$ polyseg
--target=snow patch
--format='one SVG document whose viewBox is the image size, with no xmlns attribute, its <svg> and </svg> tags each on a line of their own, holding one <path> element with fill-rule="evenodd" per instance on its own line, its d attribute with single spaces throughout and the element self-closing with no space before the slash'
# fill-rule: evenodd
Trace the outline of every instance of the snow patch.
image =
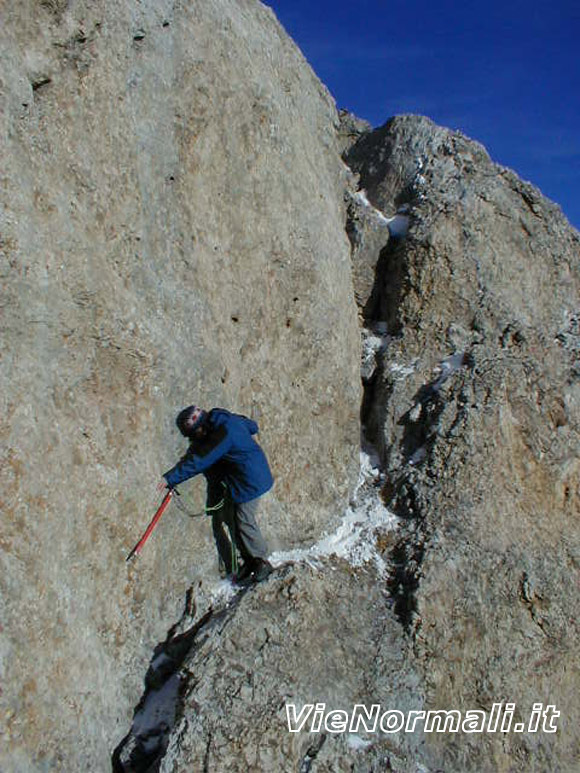
<svg viewBox="0 0 580 773">
<path fill-rule="evenodd" d="M 378 488 L 382 478 L 376 459 L 371 449 L 364 449 L 360 456 L 361 465 L 358 484 L 351 503 L 347 509 L 337 530 L 324 536 L 310 547 L 288 551 L 278 551 L 270 556 L 271 563 L 276 567 L 288 562 L 302 562 L 317 567 L 321 559 L 333 556 L 345 559 L 354 567 L 359 567 L 372 561 L 381 573 L 387 572 L 385 563 L 376 546 L 376 532 L 382 533 L 393 530 L 397 526 L 398 518 L 385 507 L 380 498 Z"/>
<path fill-rule="evenodd" d="M 410 421 L 414 423 L 418 421 L 421 415 L 422 411 L 422 403 L 418 402 L 410 412 L 409 417 Z"/>
<path fill-rule="evenodd" d="M 408 464 L 412 466 L 417 466 L 421 464 L 425 460 L 427 456 L 427 450 L 426 446 L 422 446 L 417 449 L 414 452 L 408 460 Z"/>
<path fill-rule="evenodd" d="M 372 741 L 363 739 L 359 735 L 352 733 L 348 734 L 346 739 L 348 746 L 352 749 L 356 751 L 361 751 L 366 749 L 372 745 Z"/>
<path fill-rule="evenodd" d="M 407 236 L 409 228 L 410 218 L 408 214 L 397 214 L 388 220 L 388 225 L 391 236 L 395 238 L 403 238 Z"/>
<path fill-rule="evenodd" d="M 416 191 L 417 199 L 420 201 L 425 201 L 426 196 L 422 189 L 427 185 L 427 180 L 423 173 L 425 171 L 427 160 L 418 156 L 415 160 L 416 166 L 416 172 L 413 184 Z"/>
<path fill-rule="evenodd" d="M 234 586 L 229 579 L 223 579 L 210 586 L 210 592 L 209 599 L 211 607 L 225 606 L 230 602 L 239 591 L 239 587 Z"/>
<path fill-rule="evenodd" d="M 377 356 L 385 350 L 389 341 L 389 336 L 363 328 L 362 333 L 361 378 L 365 381 L 369 381 L 372 377 L 377 367 Z"/>
<path fill-rule="evenodd" d="M 372 210 L 381 221 L 387 225 L 391 236 L 395 238 L 403 238 L 407 235 L 410 221 L 409 213 L 409 205 L 403 205 L 393 217 L 387 217 L 383 212 L 373 205 L 369 201 L 365 190 L 360 190 L 355 194 L 355 198 L 365 207 Z"/>
<path fill-rule="evenodd" d="M 566 349 L 572 352 L 578 352 L 580 348 L 580 312 L 574 312 L 566 310 L 563 315 L 563 323 L 561 328 L 557 334 L 555 340 Z"/>
<path fill-rule="evenodd" d="M 388 225 L 390 219 L 386 217 L 384 213 L 371 204 L 367 197 L 365 190 L 360 190 L 355 194 L 355 198 L 365 207 L 373 210 L 381 221 Z"/>
<path fill-rule="evenodd" d="M 389 373 L 397 380 L 402 380 L 413 374 L 415 371 L 417 361 L 415 360 L 412 365 L 404 365 L 399 363 L 393 362 L 388 365 Z"/>
<path fill-rule="evenodd" d="M 174 674 L 157 690 L 151 690 L 148 694 L 141 709 L 135 715 L 131 729 L 133 734 L 143 739 L 151 738 L 152 743 L 158 744 L 158 733 L 173 726 L 175 719 L 177 700 L 182 680 L 180 674 Z"/>
<path fill-rule="evenodd" d="M 431 384 L 431 389 L 434 391 L 438 391 L 443 384 L 451 375 L 459 370 L 466 363 L 466 355 L 464 351 L 450 356 L 439 363 L 434 369 L 434 373 L 437 377 L 435 381 Z"/>
</svg>

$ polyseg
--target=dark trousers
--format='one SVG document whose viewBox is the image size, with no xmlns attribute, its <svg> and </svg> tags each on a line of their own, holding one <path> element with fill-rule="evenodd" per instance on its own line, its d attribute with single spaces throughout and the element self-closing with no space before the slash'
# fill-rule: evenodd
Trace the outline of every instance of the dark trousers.
<svg viewBox="0 0 580 773">
<path fill-rule="evenodd" d="M 269 553 L 267 544 L 259 528 L 256 519 L 260 497 L 244 503 L 234 503 L 228 490 L 223 484 L 212 483 L 208 488 L 207 506 L 212 515 L 212 528 L 220 563 L 220 572 L 227 574 L 235 573 L 238 569 L 238 551 L 245 563 L 251 562 L 255 558 L 266 559 Z"/>
</svg>

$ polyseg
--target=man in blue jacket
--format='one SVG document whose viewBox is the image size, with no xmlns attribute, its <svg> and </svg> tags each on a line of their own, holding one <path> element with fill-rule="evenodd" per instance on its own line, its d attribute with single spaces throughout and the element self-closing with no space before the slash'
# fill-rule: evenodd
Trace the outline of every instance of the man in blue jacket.
<svg viewBox="0 0 580 773">
<path fill-rule="evenodd" d="M 169 489 L 202 472 L 208 481 L 208 510 L 213 513 L 212 524 L 218 552 L 228 574 L 235 573 L 237 582 L 262 581 L 271 573 L 272 567 L 267 558 L 269 550 L 256 521 L 259 498 L 273 486 L 273 479 L 265 454 L 253 437 L 258 433 L 258 424 L 247 417 L 217 408 L 207 412 L 193 405 L 180 412 L 175 420 L 180 432 L 190 440 L 190 447 L 184 457 L 163 476 Z M 237 572 L 236 546 L 244 560 L 243 568 Z M 225 531 L 226 524 L 230 526 L 231 543 Z"/>
</svg>

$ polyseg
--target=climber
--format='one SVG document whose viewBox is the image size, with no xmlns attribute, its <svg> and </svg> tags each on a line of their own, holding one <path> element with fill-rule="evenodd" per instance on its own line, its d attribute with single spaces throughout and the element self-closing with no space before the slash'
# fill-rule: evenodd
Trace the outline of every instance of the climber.
<svg viewBox="0 0 580 773">
<path fill-rule="evenodd" d="M 258 424 L 247 417 L 218 408 L 207 412 L 193 405 L 182 410 L 176 418 L 177 428 L 191 442 L 188 451 L 174 467 L 163 475 L 164 482 L 160 485 L 171 489 L 186 480 L 200 473 L 205 475 L 207 482 L 207 512 L 212 515 L 212 526 L 221 566 L 239 584 L 262 581 L 271 573 L 272 567 L 267 559 L 268 548 L 256 521 L 259 498 L 273 486 L 273 478 L 264 452 L 252 436 L 258 433 Z M 243 566 L 238 569 L 236 548 L 243 559 Z"/>
</svg>

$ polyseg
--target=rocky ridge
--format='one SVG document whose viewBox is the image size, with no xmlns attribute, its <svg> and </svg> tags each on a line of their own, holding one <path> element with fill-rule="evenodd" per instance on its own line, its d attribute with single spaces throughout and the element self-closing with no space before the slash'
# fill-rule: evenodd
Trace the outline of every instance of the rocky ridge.
<svg viewBox="0 0 580 773">
<path fill-rule="evenodd" d="M 431 736 L 425 760 L 445 769 L 480 770 L 572 770 L 578 750 L 578 705 L 574 694 L 578 667 L 579 475 L 579 405 L 577 310 L 579 294 L 580 238 L 556 206 L 511 171 L 492 163 L 483 147 L 422 117 L 402 116 L 363 136 L 346 155 L 368 202 L 350 194 L 354 263 L 376 267 L 375 283 L 358 298 L 369 334 L 377 339 L 367 370 L 363 422 L 380 451 L 387 480 L 382 494 L 403 523 L 394 554 L 398 567 L 392 583 L 397 614 L 410 637 L 425 689 L 427 707 L 490 707 L 495 700 L 514 701 L 523 718 L 535 702 L 556 704 L 563 724 L 557 736 L 512 734 L 500 741 L 487 734 L 475 744 Z M 408 231 L 403 239 L 390 235 L 378 252 L 375 246 L 377 216 L 392 216 L 404 206 L 409 215 Z"/>
</svg>

